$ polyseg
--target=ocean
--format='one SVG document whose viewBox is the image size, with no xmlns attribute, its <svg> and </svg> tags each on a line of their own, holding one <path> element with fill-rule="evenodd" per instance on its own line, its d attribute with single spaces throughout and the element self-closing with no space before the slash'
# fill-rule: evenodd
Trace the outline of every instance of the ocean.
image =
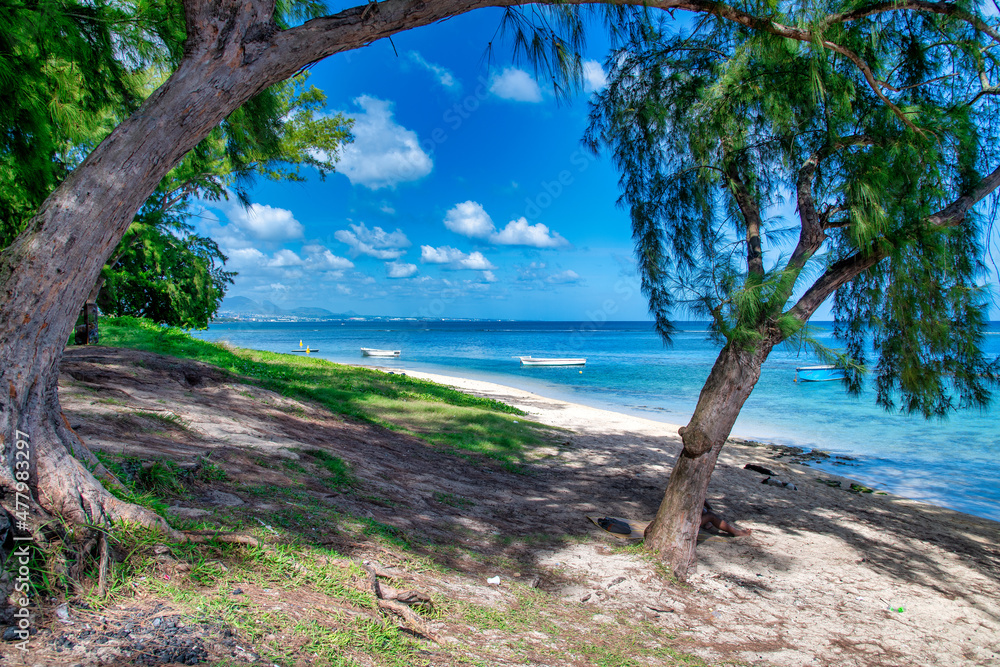
<svg viewBox="0 0 1000 667">
<path fill-rule="evenodd" d="M 300 339 L 320 357 L 337 362 L 417 370 L 490 381 L 560 399 L 680 425 L 687 423 L 720 347 L 706 338 L 704 323 L 679 323 L 672 347 L 665 347 L 648 322 L 394 321 L 349 321 L 315 322 L 219 322 L 193 335 L 206 340 L 225 340 L 237 346 L 279 352 L 298 350 Z M 851 458 L 810 464 L 814 468 L 849 477 L 876 489 L 1000 521 L 1000 397 L 988 411 L 963 411 L 940 420 L 887 412 L 875 405 L 873 389 L 852 398 L 839 382 L 794 383 L 795 367 L 820 362 L 801 349 L 775 348 L 765 364 L 760 381 L 745 405 L 733 431 L 733 436 L 822 451 Z M 521 368 L 516 356 L 587 357 L 586 367 Z M 1000 322 L 990 324 L 984 348 L 991 359 L 1000 353 Z M 360 347 L 402 350 L 400 359 L 362 358 Z M 813 323 L 813 336 L 831 347 L 837 347 L 830 324 Z"/>
</svg>

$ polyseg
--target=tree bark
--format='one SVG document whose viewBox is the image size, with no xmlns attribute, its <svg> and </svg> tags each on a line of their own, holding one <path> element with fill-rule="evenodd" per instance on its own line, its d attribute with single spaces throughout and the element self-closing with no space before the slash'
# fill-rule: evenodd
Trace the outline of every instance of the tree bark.
<svg viewBox="0 0 1000 667">
<path fill-rule="evenodd" d="M 672 471 L 665 494 L 654 520 L 646 529 L 645 542 L 647 548 L 658 553 L 679 580 L 685 580 L 696 568 L 696 544 L 708 483 L 719 455 L 745 402 L 759 379 L 762 365 L 777 341 L 774 335 L 759 342 L 753 350 L 742 349 L 731 344 L 725 346 L 720 353 L 702 390 L 694 413 L 688 424 L 679 430 L 683 446 Z"/>
<path fill-rule="evenodd" d="M 0 505 L 13 513 L 29 511 L 36 519 L 24 522 L 24 529 L 41 537 L 41 526 L 56 527 L 61 521 L 82 525 L 125 519 L 168 530 L 166 523 L 155 514 L 122 502 L 109 493 L 87 468 L 114 484 L 113 479 L 66 424 L 57 398 L 58 363 L 81 306 L 96 282 L 102 267 L 129 226 L 135 212 L 169 170 L 223 118 L 270 83 L 241 67 L 248 36 L 260 35 L 261 16 L 238 2 L 209 3 L 218 13 L 205 19 L 201 44 L 189 39 L 185 57 L 175 73 L 131 116 L 111 133 L 44 203 L 25 231 L 0 256 L 0 356 L 5 362 L 0 372 L 0 434 L 4 465 L 0 466 Z M 270 26 L 270 14 L 262 20 Z"/>
</svg>

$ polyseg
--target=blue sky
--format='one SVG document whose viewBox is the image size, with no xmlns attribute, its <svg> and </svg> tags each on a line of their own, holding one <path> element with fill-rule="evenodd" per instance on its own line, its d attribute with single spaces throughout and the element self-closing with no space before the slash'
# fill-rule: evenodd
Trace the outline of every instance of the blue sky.
<svg viewBox="0 0 1000 667">
<path fill-rule="evenodd" d="M 393 37 L 396 52 L 387 40 L 324 60 L 312 68 L 310 82 L 327 92 L 329 110 L 354 116 L 356 141 L 344 150 L 336 175 L 294 184 L 257 183 L 250 212 L 234 202 L 209 205 L 198 223 L 198 232 L 213 236 L 230 258 L 228 267 L 240 273 L 228 294 L 271 301 L 283 307 L 312 306 L 371 315 L 563 320 L 648 319 L 646 302 L 638 290 L 627 214 L 616 206 L 618 176 L 606 157 L 592 156 L 579 143 L 587 124 L 589 94 L 602 85 L 607 42 L 595 28 L 585 54 L 585 90 L 568 102 L 557 103 L 548 80 L 535 80 L 530 66 L 511 62 L 511 50 L 497 41 L 491 57 L 486 51 L 502 18 L 499 10 L 483 10 Z M 828 320 L 826 307 L 817 316 Z"/>
</svg>

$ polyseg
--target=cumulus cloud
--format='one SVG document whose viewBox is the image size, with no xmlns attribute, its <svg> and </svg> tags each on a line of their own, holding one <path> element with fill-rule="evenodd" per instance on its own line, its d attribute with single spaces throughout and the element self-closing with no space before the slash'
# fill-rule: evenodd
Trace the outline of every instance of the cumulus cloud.
<svg viewBox="0 0 1000 667">
<path fill-rule="evenodd" d="M 448 246 L 444 246 L 437 248 L 427 245 L 421 245 L 421 262 L 429 264 L 445 264 L 457 261 L 466 257 L 465 253 L 455 248 Z"/>
<path fill-rule="evenodd" d="M 541 90 L 536 81 L 525 71 L 515 68 L 506 68 L 500 73 L 493 76 L 490 83 L 489 91 L 501 98 L 515 101 L 536 103 L 542 101 L 542 95 Z"/>
<path fill-rule="evenodd" d="M 489 270 L 497 268 L 480 252 L 477 251 L 470 254 L 457 262 L 456 268 L 479 270 Z"/>
<path fill-rule="evenodd" d="M 553 274 L 549 276 L 545 279 L 548 284 L 564 284 L 580 282 L 581 278 L 574 270 L 566 270 L 559 273 Z"/>
<path fill-rule="evenodd" d="M 349 246 L 353 255 L 361 254 L 384 260 L 392 260 L 397 259 L 406 253 L 403 249 L 408 247 L 412 244 L 398 227 L 394 232 L 389 233 L 378 226 L 370 229 L 363 223 L 350 225 L 351 230 L 339 230 L 334 233 L 334 237 L 339 241 Z"/>
<path fill-rule="evenodd" d="M 349 178 L 352 184 L 361 185 L 373 190 L 385 187 L 394 187 L 400 183 L 418 180 L 432 172 L 433 163 L 429 155 L 421 148 L 416 133 L 401 126 L 394 121 L 390 102 L 364 95 L 353 100 L 363 111 L 359 114 L 352 114 L 355 121 L 352 131 L 355 141 L 342 147 L 338 170 Z"/>
<path fill-rule="evenodd" d="M 444 246 L 437 248 L 424 244 L 421 248 L 421 262 L 428 264 L 439 264 L 446 265 L 449 269 L 491 270 L 496 268 L 481 252 L 477 251 L 467 254 L 455 248 L 448 246 Z"/>
<path fill-rule="evenodd" d="M 303 237 L 303 226 L 294 217 L 293 213 L 289 210 L 254 203 L 248 209 L 236 204 L 232 204 L 228 207 L 227 214 L 229 221 L 251 237 L 264 241 L 284 241 Z"/>
<path fill-rule="evenodd" d="M 329 271 L 342 271 L 348 269 L 353 268 L 354 264 L 348 259 L 334 255 L 329 249 L 321 245 L 315 244 L 304 246 L 302 250 L 307 255 L 306 265 L 310 270 Z"/>
<path fill-rule="evenodd" d="M 485 238 L 494 232 L 495 228 L 491 218 L 479 203 L 470 200 L 456 205 L 447 212 L 444 223 L 448 229 L 464 236 L 474 238 Z"/>
<path fill-rule="evenodd" d="M 528 246 L 538 248 L 556 248 L 568 245 L 566 239 L 559 234 L 550 230 L 547 226 L 541 223 L 530 225 L 524 216 L 515 221 L 510 221 L 501 231 L 490 236 L 492 242 L 501 245 L 511 245 Z"/>
<path fill-rule="evenodd" d="M 227 269 L 233 269 L 237 270 L 247 268 L 255 268 L 267 263 L 267 258 L 260 250 L 251 247 L 249 248 L 242 248 L 226 249 L 225 252 L 228 258 L 226 265 Z"/>
<path fill-rule="evenodd" d="M 303 260 L 294 252 L 287 249 L 281 249 L 275 253 L 273 257 L 267 264 L 268 267 L 275 268 L 284 268 L 303 265 Z"/>
<path fill-rule="evenodd" d="M 585 91 L 589 93 L 601 90 L 607 85 L 607 77 L 600 63 L 593 60 L 587 60 L 582 63 L 582 70 Z"/>
<path fill-rule="evenodd" d="M 466 237 L 485 239 L 497 245 L 509 245 L 526 246 L 543 249 L 563 247 L 569 245 L 568 240 L 541 223 L 531 224 L 523 217 L 509 222 L 503 229 L 498 232 L 492 220 L 480 203 L 470 200 L 456 205 L 447 212 L 444 223 L 447 228 Z"/>
<path fill-rule="evenodd" d="M 430 72 L 437 80 L 444 87 L 451 90 L 457 90 L 461 87 L 459 82 L 450 71 L 445 68 L 427 61 L 423 57 L 419 52 L 411 51 L 408 56 L 413 62 Z"/>
<path fill-rule="evenodd" d="M 408 278 L 414 275 L 418 270 L 415 264 L 406 263 L 395 261 L 387 262 L 385 264 L 387 271 L 387 278 L 396 279 Z"/>
</svg>

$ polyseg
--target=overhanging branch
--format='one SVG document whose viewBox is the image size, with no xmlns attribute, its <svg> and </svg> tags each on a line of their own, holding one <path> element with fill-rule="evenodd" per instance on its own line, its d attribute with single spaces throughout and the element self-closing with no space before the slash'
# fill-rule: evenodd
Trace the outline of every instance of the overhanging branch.
<svg viewBox="0 0 1000 667">
<path fill-rule="evenodd" d="M 820 305 L 841 286 L 853 279 L 888 256 L 888 250 L 884 241 L 833 264 L 827 270 L 806 292 L 788 312 L 802 322 L 806 322 Z M 960 197 L 936 213 L 928 217 L 926 221 L 931 227 L 942 228 L 957 226 L 963 222 L 972 207 L 1000 186 L 1000 166 L 985 177 L 967 194 Z"/>
</svg>

